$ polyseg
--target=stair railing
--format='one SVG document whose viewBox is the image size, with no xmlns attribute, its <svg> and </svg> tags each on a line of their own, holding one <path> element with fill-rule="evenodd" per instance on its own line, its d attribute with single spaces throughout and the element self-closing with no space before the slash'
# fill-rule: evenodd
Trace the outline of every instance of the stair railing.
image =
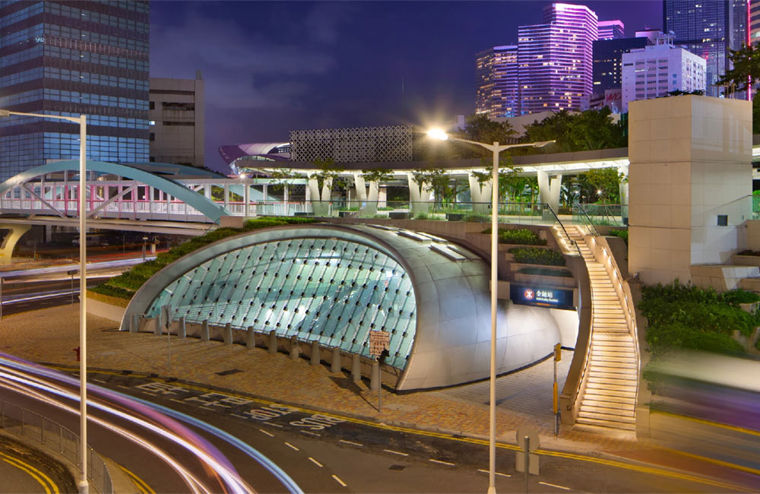
<svg viewBox="0 0 760 494">
<path fill-rule="evenodd" d="M 578 254 L 582 259 L 582 255 L 580 249 L 577 244 L 569 235 L 564 225 L 556 213 L 549 204 L 543 204 L 551 213 L 555 219 L 555 222 L 559 224 L 565 236 L 571 244 L 576 248 Z"/>
<path fill-rule="evenodd" d="M 577 210 L 582 224 L 588 227 L 590 234 L 595 237 L 599 237 L 599 234 L 587 211 L 580 202 L 573 204 L 573 211 Z"/>
</svg>

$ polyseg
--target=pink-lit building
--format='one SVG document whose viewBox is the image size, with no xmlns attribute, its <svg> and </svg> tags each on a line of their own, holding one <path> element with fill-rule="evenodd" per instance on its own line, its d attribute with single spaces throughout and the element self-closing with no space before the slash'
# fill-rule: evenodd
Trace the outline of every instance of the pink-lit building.
<svg viewBox="0 0 760 494">
<path fill-rule="evenodd" d="M 521 114 L 532 113 L 543 111 L 579 110 L 583 99 L 591 96 L 593 79 L 592 73 L 593 57 L 592 46 L 598 35 L 598 19 L 596 14 L 586 6 L 561 3 L 554 3 L 544 9 L 544 23 L 518 27 L 518 71 Z"/>
<path fill-rule="evenodd" d="M 624 23 L 620 20 L 611 20 L 607 21 L 598 21 L 598 40 L 607 40 L 624 38 Z"/>
</svg>

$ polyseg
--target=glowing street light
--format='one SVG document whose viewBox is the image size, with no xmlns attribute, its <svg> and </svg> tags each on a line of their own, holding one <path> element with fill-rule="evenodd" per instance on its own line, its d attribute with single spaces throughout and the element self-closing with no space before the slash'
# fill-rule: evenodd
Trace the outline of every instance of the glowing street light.
<svg viewBox="0 0 760 494">
<path fill-rule="evenodd" d="M 81 494 L 87 494 L 89 487 L 87 476 L 87 385 L 86 374 L 87 370 L 86 331 L 86 283 L 87 279 L 86 270 L 86 152 L 86 115 L 82 114 L 78 117 L 20 112 L 0 109 L 0 117 L 21 116 L 63 120 L 79 124 L 80 129 L 79 164 L 79 206 L 80 288 L 80 421 L 80 439 L 81 477 L 78 483 L 78 489 Z"/>
<path fill-rule="evenodd" d="M 489 481 L 488 494 L 495 494 L 495 383 L 496 349 L 497 301 L 498 279 L 498 183 L 499 157 L 501 152 L 511 148 L 524 147 L 534 147 L 539 148 L 554 142 L 555 140 L 529 143 L 501 145 L 497 142 L 490 144 L 454 137 L 449 135 L 441 129 L 434 128 L 427 131 L 428 137 L 442 141 L 449 140 L 476 145 L 491 151 L 493 156 L 492 167 L 491 242 L 491 334 L 490 357 L 490 398 L 489 419 L 490 423 L 489 444 Z"/>
</svg>

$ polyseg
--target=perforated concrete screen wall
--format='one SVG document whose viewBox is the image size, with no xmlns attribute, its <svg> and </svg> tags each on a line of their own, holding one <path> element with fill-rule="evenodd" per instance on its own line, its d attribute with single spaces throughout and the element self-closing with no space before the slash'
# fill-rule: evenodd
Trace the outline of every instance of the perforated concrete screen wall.
<svg viewBox="0 0 760 494">
<path fill-rule="evenodd" d="M 280 336 L 295 337 L 300 341 L 318 341 L 321 345 L 340 348 L 348 352 L 369 356 L 369 330 L 390 331 L 390 354 L 385 363 L 402 370 L 405 366 L 414 340 L 416 325 L 416 301 L 410 277 L 398 263 L 382 252 L 366 244 L 335 238 L 292 238 L 284 240 L 263 242 L 230 251 L 209 260 L 185 273 L 162 290 L 147 311 L 147 317 L 156 317 L 163 306 L 170 306 L 176 317 L 184 316 L 186 321 L 199 323 L 205 320 L 214 325 L 230 323 L 233 328 L 242 329 L 252 326 L 257 331 L 275 331 Z"/>
</svg>

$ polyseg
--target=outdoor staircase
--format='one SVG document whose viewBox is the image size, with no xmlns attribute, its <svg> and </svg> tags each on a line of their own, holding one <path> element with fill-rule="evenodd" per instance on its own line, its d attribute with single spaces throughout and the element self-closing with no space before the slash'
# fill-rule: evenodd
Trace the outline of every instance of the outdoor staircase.
<svg viewBox="0 0 760 494">
<path fill-rule="evenodd" d="M 588 269 L 590 281 L 592 305 L 591 338 L 586 366 L 585 386 L 579 399 L 581 404 L 575 424 L 608 430 L 627 431 L 635 431 L 635 407 L 638 373 L 638 358 L 632 332 L 629 328 L 626 320 L 624 307 L 603 264 L 597 261 L 593 253 L 584 240 L 583 231 L 576 226 L 567 226 L 567 234 L 577 245 Z"/>
</svg>

